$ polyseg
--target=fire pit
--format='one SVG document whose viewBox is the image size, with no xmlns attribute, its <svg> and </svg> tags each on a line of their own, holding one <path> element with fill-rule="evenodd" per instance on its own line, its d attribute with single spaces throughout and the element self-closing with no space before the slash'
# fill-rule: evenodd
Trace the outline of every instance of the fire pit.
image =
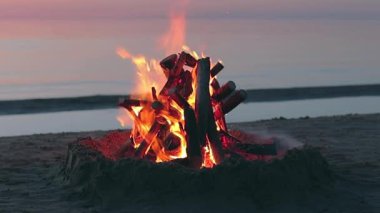
<svg viewBox="0 0 380 213">
<path fill-rule="evenodd" d="M 70 189 L 82 199 L 111 208 L 134 203 L 165 203 L 169 205 L 181 205 L 184 201 L 189 209 L 199 206 L 207 207 L 210 200 L 214 203 L 228 202 L 238 210 L 245 211 L 244 207 L 230 199 L 237 199 L 248 200 L 252 204 L 264 207 L 272 204 L 304 199 L 312 193 L 323 192 L 331 188 L 334 178 L 326 161 L 316 149 L 307 147 L 300 149 L 289 150 L 283 158 L 270 161 L 256 160 L 247 160 L 238 155 L 232 155 L 226 158 L 218 165 L 211 168 L 195 169 L 183 166 L 183 162 L 174 160 L 166 162 L 156 163 L 148 158 L 140 159 L 126 156 L 133 156 L 134 152 L 120 155 L 120 151 L 123 147 L 125 140 L 129 139 L 129 133 L 124 131 L 117 131 L 108 134 L 100 140 L 96 140 L 89 138 L 84 138 L 70 144 L 68 148 L 67 158 L 62 171 L 64 182 L 68 184 Z"/>
<path fill-rule="evenodd" d="M 252 198 L 260 203 L 278 198 L 286 192 L 307 191 L 312 190 L 319 186 L 331 183 L 332 177 L 326 162 L 317 150 L 307 148 L 300 150 L 289 151 L 281 148 L 281 139 L 274 137 L 263 137 L 250 133 L 228 129 L 224 116 L 246 99 L 247 93 L 243 90 L 237 90 L 234 82 L 230 81 L 221 86 L 215 76 L 224 69 L 221 61 L 211 65 L 209 57 L 201 57 L 184 51 L 170 56 L 158 63 L 166 80 L 159 92 L 157 86 L 149 87 L 144 86 L 147 94 L 136 95 L 120 100 L 119 106 L 132 118 L 133 126 L 132 131 L 114 131 L 99 139 L 83 138 L 69 145 L 67 157 L 63 172 L 65 178 L 71 185 L 79 186 L 81 192 L 91 197 L 106 199 L 127 198 L 142 196 L 147 199 L 168 194 L 185 196 L 191 196 L 201 193 L 213 193 L 213 196 L 229 195 L 238 193 Z M 151 70 L 144 59 L 128 55 L 143 72 Z M 123 117 L 119 117 L 120 123 L 125 123 Z"/>
<path fill-rule="evenodd" d="M 266 159 L 266 156 L 277 156 L 277 151 L 273 139 L 265 140 L 259 140 L 253 137 L 244 137 L 249 140 L 253 140 L 253 143 L 244 143 L 240 138 L 235 136 L 228 130 L 225 115 L 231 111 L 246 99 L 247 93 L 243 90 L 236 90 L 235 82 L 229 81 L 221 86 L 216 76 L 224 67 L 220 61 L 211 66 L 210 57 L 199 58 L 197 54 L 183 51 L 181 53 L 168 56 L 159 63 L 166 80 L 160 92 L 153 86 L 148 94 L 137 95 L 120 100 L 119 106 L 125 109 L 134 123 L 130 136 L 117 151 L 117 157 L 144 159 L 159 163 L 160 162 L 174 161 L 185 166 L 198 169 L 202 167 L 210 168 L 221 163 L 225 159 L 233 155 L 237 155 L 248 160 Z M 87 141 L 83 144 L 92 144 Z"/>
<path fill-rule="evenodd" d="M 143 55 L 135 55 L 122 48 L 117 48 L 117 53 L 121 58 L 130 60 L 137 67 L 138 83 L 132 95 L 121 99 L 118 104 L 122 113 L 117 118 L 122 126 L 130 125 L 133 130 L 123 130 L 110 132 L 101 138 L 81 138 L 69 144 L 65 163 L 61 173 L 65 183 L 69 184 L 69 188 L 79 193 L 80 196 L 112 207 L 134 203 L 141 207 L 148 203 L 179 205 L 181 210 L 197 206 L 209 207 L 211 199 L 219 208 L 211 207 L 211 212 L 221 208 L 220 203 L 232 204 L 231 212 L 248 211 L 243 205 L 237 205 L 231 200 L 249 200 L 248 204 L 267 204 L 273 202 L 302 198 L 310 192 L 324 188 L 332 184 L 333 178 L 328 165 L 317 149 L 305 147 L 289 147 L 285 137 L 275 136 L 263 136 L 246 131 L 229 129 L 224 116 L 247 99 L 247 92 L 237 89 L 235 82 L 229 81 L 221 85 L 217 77 L 224 67 L 221 61 L 213 62 L 210 58 L 191 50 L 185 45 L 185 17 L 182 12 L 171 18 L 170 29 L 160 42 L 169 56 L 160 61 L 155 59 L 147 60 Z M 177 54 L 169 54 L 180 50 L 182 45 L 182 51 Z M 188 202 L 184 208 L 181 204 Z M 121 205 L 113 205 L 119 201 Z"/>
</svg>

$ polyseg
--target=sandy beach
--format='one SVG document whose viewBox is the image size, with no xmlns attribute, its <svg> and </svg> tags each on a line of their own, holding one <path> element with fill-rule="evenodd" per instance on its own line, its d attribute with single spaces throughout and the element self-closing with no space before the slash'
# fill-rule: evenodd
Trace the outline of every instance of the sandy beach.
<svg viewBox="0 0 380 213">
<path fill-rule="evenodd" d="M 312 195 L 304 200 L 292 202 L 285 204 L 274 204 L 258 210 L 265 212 L 378 212 L 380 207 L 380 114 L 367 114 L 312 118 L 286 119 L 282 118 L 253 122 L 229 124 L 232 129 L 241 129 L 263 135 L 281 135 L 295 141 L 310 146 L 318 148 L 329 164 L 336 178 L 333 192 L 325 194 Z M 73 195 L 70 188 L 60 182 L 59 173 L 65 160 L 68 143 L 72 142 L 81 137 L 99 137 L 107 133 L 103 131 L 92 132 L 45 134 L 0 138 L 0 212 L 95 212 L 110 208 L 85 201 L 78 195 Z M 256 207 L 250 204 L 250 200 L 240 196 L 228 201 L 215 202 L 211 198 L 209 203 L 199 201 L 196 206 L 185 200 L 179 203 L 173 204 L 142 201 L 134 201 L 126 204 L 121 208 L 123 212 L 176 212 L 181 209 L 185 212 L 197 211 L 202 212 L 210 207 L 221 212 L 230 212 L 237 209 L 241 212 L 252 212 Z"/>
</svg>

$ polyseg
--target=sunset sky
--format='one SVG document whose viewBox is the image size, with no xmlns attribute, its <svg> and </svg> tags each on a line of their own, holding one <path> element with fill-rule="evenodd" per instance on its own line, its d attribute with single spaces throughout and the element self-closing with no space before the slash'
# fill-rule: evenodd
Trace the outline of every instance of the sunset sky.
<svg viewBox="0 0 380 213">
<path fill-rule="evenodd" d="M 204 1 L 186 0 L 175 4 L 168 0 L 155 1 L 150 0 L 0 0 L 0 99 L 33 97 L 68 96 L 107 93 L 127 93 L 133 87 L 134 69 L 131 64 L 118 58 L 115 53 L 116 47 L 123 46 L 135 53 L 143 53 L 150 57 L 163 58 L 164 54 L 157 44 L 161 35 L 168 31 L 169 15 L 175 11 L 184 11 L 188 19 L 186 41 L 192 48 L 209 54 L 213 57 L 223 59 L 228 69 L 222 78 L 241 81 L 244 88 L 282 87 L 295 86 L 369 83 L 380 83 L 380 63 L 378 59 L 380 52 L 380 0 L 374 0 L 276 0 L 244 0 L 230 1 L 224 0 Z"/>
<path fill-rule="evenodd" d="M 196 1 L 185 0 L 181 2 L 188 5 L 189 17 L 196 18 L 227 18 L 231 17 L 260 18 L 302 18 L 306 19 L 315 18 L 358 19 L 380 19 L 380 4 L 378 0 L 320 0 L 316 1 L 310 0 L 240 0 L 232 1 L 228 0 Z M 137 18 L 162 18 L 166 16 L 168 8 L 173 7 L 173 0 L 167 0 L 154 1 L 150 0 L 77 0 L 2 0 L 0 4 L 0 17 L 3 19 L 64 19 L 73 20 L 96 19 L 114 19 Z"/>
</svg>

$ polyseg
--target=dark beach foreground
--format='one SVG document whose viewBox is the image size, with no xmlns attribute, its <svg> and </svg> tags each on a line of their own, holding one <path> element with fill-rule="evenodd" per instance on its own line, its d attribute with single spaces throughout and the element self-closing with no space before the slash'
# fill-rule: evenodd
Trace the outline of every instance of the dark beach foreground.
<svg viewBox="0 0 380 213">
<path fill-rule="evenodd" d="M 42 212 L 46 211 L 65 212 L 94 212 L 111 209 L 117 212 L 195 212 L 253 212 L 257 211 L 264 212 L 379 212 L 380 205 L 380 114 L 368 114 L 366 115 L 351 115 L 313 118 L 285 119 L 275 119 L 255 122 L 230 124 L 230 128 L 243 130 L 263 135 L 280 135 L 287 138 L 291 141 L 299 142 L 318 149 L 327 161 L 335 179 L 334 183 L 328 190 L 323 193 L 308 191 L 303 199 L 286 200 L 287 192 L 279 191 L 287 202 L 272 202 L 264 206 L 258 206 L 247 196 L 236 194 L 232 194 L 228 197 L 217 199 L 211 194 L 206 196 L 202 194 L 187 199 L 177 199 L 173 202 L 163 201 L 158 198 L 154 200 L 134 199 L 117 206 L 117 210 L 108 201 L 107 206 L 101 206 L 97 200 L 85 200 L 86 190 L 75 192 L 61 180 L 60 172 L 66 157 L 67 145 L 78 138 L 83 137 L 100 137 L 107 132 L 91 132 L 48 134 L 0 138 L 0 212 Z M 267 188 L 273 192 L 278 189 Z M 302 187 L 296 190 L 302 191 Z M 163 191 L 162 197 L 166 196 Z"/>
</svg>

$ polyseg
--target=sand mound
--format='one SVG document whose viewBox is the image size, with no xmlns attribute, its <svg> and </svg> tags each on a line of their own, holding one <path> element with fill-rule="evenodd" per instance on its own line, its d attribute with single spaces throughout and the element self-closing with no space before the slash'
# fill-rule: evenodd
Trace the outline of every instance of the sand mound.
<svg viewBox="0 0 380 213">
<path fill-rule="evenodd" d="M 225 198 L 233 196 L 242 196 L 252 200 L 256 205 L 265 205 L 280 202 L 285 202 L 289 199 L 299 199 L 313 192 L 327 188 L 333 184 L 333 176 L 326 161 L 317 150 L 309 147 L 291 150 L 281 159 L 276 159 L 270 162 L 258 161 L 251 161 L 235 158 L 230 158 L 212 169 L 193 170 L 174 163 L 164 163 L 156 164 L 148 161 L 124 158 L 116 161 L 105 157 L 102 153 L 76 142 L 69 144 L 66 162 L 62 170 L 62 174 L 66 183 L 82 196 L 92 201 L 107 205 L 111 203 L 121 203 L 127 200 L 139 200 L 143 201 L 152 200 L 164 200 L 172 202 L 176 200 L 191 199 L 200 195 L 209 195 L 212 199 Z"/>
</svg>

